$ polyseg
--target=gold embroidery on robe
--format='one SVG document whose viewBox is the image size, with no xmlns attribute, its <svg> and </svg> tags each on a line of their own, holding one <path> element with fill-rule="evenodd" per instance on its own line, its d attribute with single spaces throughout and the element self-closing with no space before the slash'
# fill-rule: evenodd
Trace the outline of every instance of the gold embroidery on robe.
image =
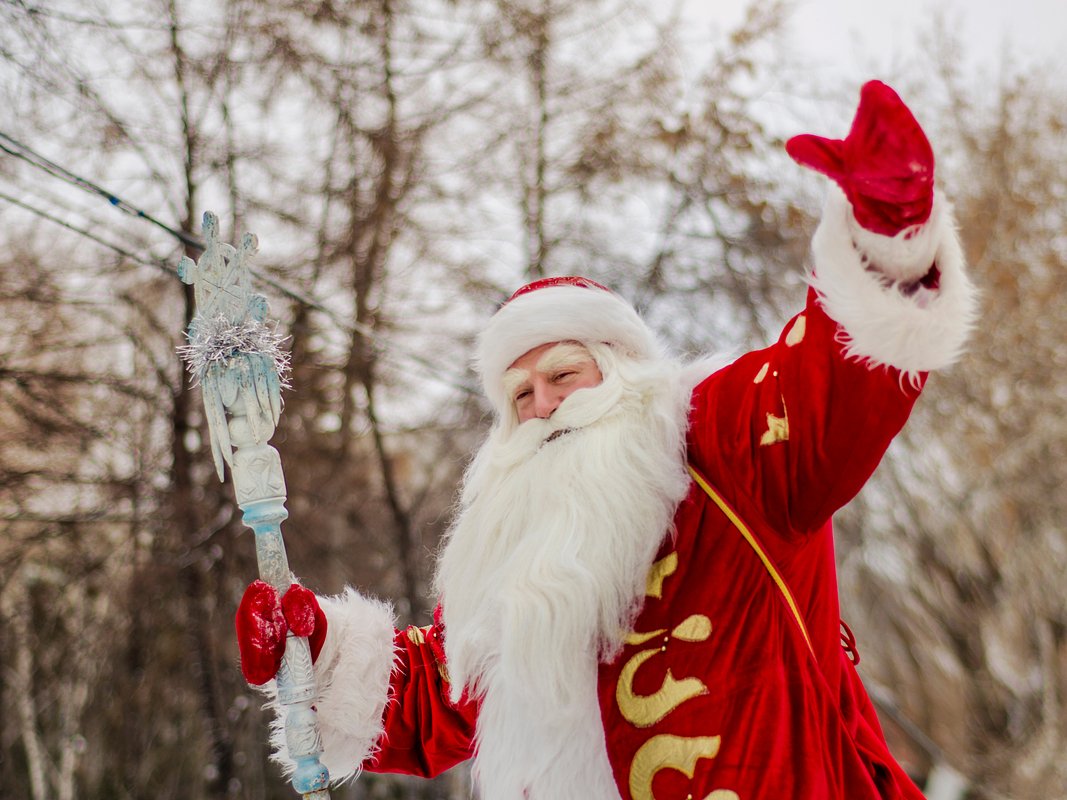
<svg viewBox="0 0 1067 800">
<path fill-rule="evenodd" d="M 406 630 L 406 634 L 408 638 L 413 644 L 420 645 L 425 644 L 425 633 L 427 629 L 420 628 L 415 626 L 409 626 Z"/>
<path fill-rule="evenodd" d="M 704 615 L 691 615 L 673 628 L 670 634 L 663 628 L 648 632 L 631 632 L 625 638 L 627 645 L 641 645 L 663 636 L 663 645 L 640 651 L 630 658 L 620 673 L 616 688 L 616 703 L 623 718 L 638 728 L 651 727 L 689 700 L 709 693 L 705 683 L 694 677 L 677 680 L 669 669 L 659 689 L 650 695 L 637 695 L 633 689 L 633 682 L 639 668 L 656 654 L 664 651 L 671 637 L 686 642 L 703 642 L 711 636 L 712 621 Z M 661 734 L 652 737 L 641 746 L 631 762 L 629 784 L 631 797 L 635 800 L 653 800 L 652 785 L 656 774 L 662 769 L 674 769 L 693 779 L 698 758 L 714 758 L 720 746 L 720 737 L 685 737 L 669 734 Z M 674 552 L 652 565 L 647 581 L 646 593 L 648 597 L 662 598 L 663 582 L 678 569 L 678 554 Z M 735 796 L 720 795 L 718 790 L 705 800 L 740 800 Z M 769 365 L 765 365 L 760 377 L 764 376 Z"/>
<path fill-rule="evenodd" d="M 440 676 L 445 683 L 451 684 L 451 679 L 446 664 L 441 662 L 437 662 L 437 668 Z"/>
<path fill-rule="evenodd" d="M 720 737 L 683 737 L 665 734 L 652 737 L 642 745 L 635 755 L 631 765 L 629 781 L 630 794 L 634 800 L 655 800 L 652 790 L 653 781 L 657 773 L 664 769 L 672 769 L 681 772 L 691 780 L 695 773 L 697 760 L 701 758 L 713 758 L 718 752 L 720 744 Z"/>
<path fill-rule="evenodd" d="M 677 626 L 672 630 L 671 635 L 683 641 L 696 642 L 706 641 L 710 636 L 712 629 L 712 624 L 710 619 L 703 615 L 692 615 Z"/>
<path fill-rule="evenodd" d="M 628 645 L 640 645 L 645 643 L 666 633 L 667 629 L 664 628 L 646 633 L 641 633 L 633 632 L 627 635 L 624 641 Z"/>
<path fill-rule="evenodd" d="M 785 343 L 788 347 L 793 347 L 803 341 L 806 331 L 806 319 L 803 314 L 798 316 L 786 336 Z"/>
<path fill-rule="evenodd" d="M 769 370 L 770 362 L 765 362 L 757 374 L 753 381 L 754 384 L 760 384 L 765 378 Z"/>
<path fill-rule="evenodd" d="M 616 700 L 622 716 L 633 725 L 640 728 L 646 728 L 656 724 L 688 700 L 708 693 L 707 686 L 697 678 L 689 677 L 678 681 L 668 669 L 660 689 L 650 695 L 637 695 L 633 689 L 633 683 L 637 670 L 652 657 L 661 652 L 660 648 L 653 648 L 636 653 L 622 669 L 617 683 Z"/>
<path fill-rule="evenodd" d="M 666 578 L 673 574 L 678 569 L 678 552 L 673 552 L 652 564 L 647 580 L 646 589 L 646 595 L 657 599 L 662 597 L 663 584 Z"/>
<path fill-rule="evenodd" d="M 659 689 L 649 695 L 637 695 L 633 688 L 633 682 L 640 667 L 655 655 L 664 651 L 670 636 L 665 636 L 663 646 L 640 651 L 630 658 L 621 671 L 616 685 L 616 702 L 623 717 L 629 722 L 639 728 L 651 727 L 689 700 L 708 693 L 706 685 L 696 677 L 676 679 L 669 668 Z M 688 642 L 702 642 L 710 637 L 712 626 L 710 619 L 702 615 L 692 615 L 675 627 L 671 634 L 677 639 Z M 627 644 L 643 644 L 666 633 L 666 628 L 647 633 L 634 633 L 627 637 Z"/>
<path fill-rule="evenodd" d="M 740 800 L 739 794 L 731 790 L 718 789 L 713 791 L 704 798 L 704 800 Z"/>
<path fill-rule="evenodd" d="M 765 446 L 772 445 L 776 443 L 788 441 L 789 437 L 789 428 L 788 417 L 783 398 L 783 415 L 780 417 L 768 412 L 766 416 L 768 426 L 768 430 L 763 434 L 760 440 L 760 445 Z"/>
</svg>

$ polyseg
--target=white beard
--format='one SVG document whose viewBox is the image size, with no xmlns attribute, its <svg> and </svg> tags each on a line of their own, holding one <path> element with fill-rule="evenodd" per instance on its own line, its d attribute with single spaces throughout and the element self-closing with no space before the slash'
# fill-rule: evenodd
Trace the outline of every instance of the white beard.
<svg viewBox="0 0 1067 800">
<path fill-rule="evenodd" d="M 675 510 L 689 487 L 683 452 L 690 394 L 676 366 L 667 362 L 639 363 L 621 357 L 606 345 L 589 346 L 604 376 L 601 385 L 572 393 L 548 420 L 533 419 L 517 427 L 507 420 L 495 428 L 468 469 L 458 513 L 437 566 L 436 586 L 443 603 L 446 650 L 454 700 L 465 690 L 480 700 L 474 773 L 483 798 L 493 800 L 617 800 L 618 796 L 607 755 L 597 695 L 597 663 L 615 656 L 643 601 L 649 566 L 670 528 Z"/>
</svg>

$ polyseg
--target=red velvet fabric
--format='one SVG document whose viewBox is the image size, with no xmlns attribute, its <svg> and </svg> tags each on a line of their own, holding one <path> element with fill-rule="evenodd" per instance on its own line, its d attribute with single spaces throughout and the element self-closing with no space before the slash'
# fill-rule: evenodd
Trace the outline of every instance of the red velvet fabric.
<svg viewBox="0 0 1067 800">
<path fill-rule="evenodd" d="M 848 136 L 842 140 L 806 134 L 791 138 L 786 144 L 787 152 L 799 163 L 826 175 L 839 184 L 852 205 L 856 219 L 864 228 L 875 233 L 893 236 L 908 227 L 925 222 L 931 214 L 934 191 L 934 158 L 930 144 L 915 118 L 893 89 L 878 81 L 870 81 L 862 87 L 859 106 Z"/>
<path fill-rule="evenodd" d="M 536 280 L 521 287 L 512 294 L 504 304 L 505 305 L 523 295 L 539 289 L 560 286 L 571 286 L 583 288 L 593 288 L 609 292 L 608 288 L 590 279 L 578 276 L 554 276 Z"/>
<path fill-rule="evenodd" d="M 434 624 L 426 627 L 411 626 L 394 634 L 396 665 L 391 677 L 389 696 L 383 719 L 385 732 L 374 755 L 363 765 L 370 772 L 393 772 L 433 777 L 472 756 L 477 707 L 474 703 L 463 698 L 457 705 L 448 700 L 449 681 L 444 655 L 441 609 L 439 605 L 434 611 Z"/>
<path fill-rule="evenodd" d="M 677 511 L 675 536 L 665 539 L 633 636 L 613 663 L 600 665 L 598 692 L 609 758 L 622 800 L 705 798 L 722 789 L 746 800 L 921 800 L 922 795 L 889 753 L 872 705 L 840 641 L 840 616 L 830 517 L 861 488 L 908 415 L 918 393 L 893 369 L 869 367 L 843 357 L 836 327 L 810 292 L 805 311 L 789 322 L 777 344 L 744 357 L 703 382 L 693 394 L 688 457 L 751 528 L 790 587 L 813 642 L 813 654 L 765 567 L 729 520 L 695 484 Z M 470 703 L 449 704 L 439 618 L 431 627 L 396 633 L 397 661 L 380 750 L 367 769 L 431 775 L 470 755 L 477 710 Z M 694 690 L 679 693 L 678 681 Z"/>
<path fill-rule="evenodd" d="M 708 379 L 694 392 L 688 458 L 752 530 L 791 590 L 814 646 L 811 653 L 782 594 L 756 554 L 716 505 L 695 485 L 676 515 L 677 536 L 665 543 L 659 557 L 677 564 L 644 606 L 634 626 L 637 633 L 658 632 L 655 639 L 627 645 L 616 661 L 600 668 L 600 700 L 611 759 L 623 798 L 702 798 L 721 788 L 746 798 L 871 800 L 893 798 L 919 800 L 923 796 L 889 753 L 875 713 L 841 641 L 831 514 L 850 500 L 867 479 L 909 414 L 917 395 L 893 369 L 871 368 L 842 357 L 835 323 L 826 316 L 811 293 L 805 311 L 787 325 L 777 345 L 746 356 Z M 699 679 L 706 692 L 683 700 L 654 723 L 636 718 L 625 697 L 648 698 L 669 690 L 671 680 Z M 703 755 L 684 769 L 685 744 L 699 739 L 717 737 L 714 755 Z M 709 632 L 698 641 L 682 637 L 679 624 L 698 617 L 707 621 Z M 659 736 L 666 743 L 650 762 L 648 747 Z"/>
</svg>

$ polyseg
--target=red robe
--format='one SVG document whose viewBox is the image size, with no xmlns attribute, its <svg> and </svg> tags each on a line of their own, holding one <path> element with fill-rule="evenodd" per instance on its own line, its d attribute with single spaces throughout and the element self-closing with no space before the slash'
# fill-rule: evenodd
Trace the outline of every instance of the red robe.
<svg viewBox="0 0 1067 800">
<path fill-rule="evenodd" d="M 731 521 L 695 483 L 675 514 L 676 535 L 666 540 L 651 571 L 644 606 L 621 653 L 598 669 L 599 699 L 610 762 L 622 800 L 700 800 L 922 798 L 889 752 L 873 707 L 841 642 L 831 515 L 852 498 L 868 478 L 908 416 L 919 391 L 898 370 L 846 358 L 839 329 L 810 291 L 805 311 L 789 322 L 777 344 L 743 357 L 706 379 L 693 391 L 687 457 L 752 532 L 791 591 L 812 647 L 767 567 Z M 369 770 L 431 776 L 471 756 L 476 707 L 448 702 L 440 618 L 433 626 L 396 632 L 397 661 L 377 752 L 363 765 Z"/>
</svg>

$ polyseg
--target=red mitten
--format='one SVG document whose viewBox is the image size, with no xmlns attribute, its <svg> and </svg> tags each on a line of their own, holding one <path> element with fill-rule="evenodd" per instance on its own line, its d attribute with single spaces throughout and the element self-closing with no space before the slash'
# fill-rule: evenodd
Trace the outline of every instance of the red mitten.
<svg viewBox="0 0 1067 800">
<path fill-rule="evenodd" d="M 247 587 L 236 614 L 235 621 L 243 674 L 251 685 L 262 685 L 275 677 L 285 650 L 287 625 L 277 591 L 269 584 L 261 580 L 255 580 Z"/>
<path fill-rule="evenodd" d="M 282 598 L 281 603 L 283 613 L 290 630 L 298 636 L 306 636 L 309 640 L 312 662 L 316 661 L 323 645 L 327 629 L 327 620 L 313 592 L 294 582 Z"/>
<path fill-rule="evenodd" d="M 878 234 L 893 236 L 906 228 L 926 222 L 931 213 L 934 193 L 934 160 L 931 146 L 921 127 L 893 89 L 878 81 L 870 81 L 862 87 L 859 105 L 848 136 L 844 140 L 830 139 L 809 134 L 792 137 L 786 144 L 787 153 L 798 163 L 826 175 L 839 184 L 852 206 L 856 220 L 863 228 Z"/>
</svg>

